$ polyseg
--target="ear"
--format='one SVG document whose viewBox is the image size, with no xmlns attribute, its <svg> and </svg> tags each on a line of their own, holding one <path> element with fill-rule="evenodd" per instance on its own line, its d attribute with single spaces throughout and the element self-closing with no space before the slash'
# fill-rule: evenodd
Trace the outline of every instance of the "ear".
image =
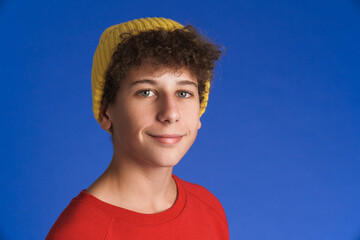
<svg viewBox="0 0 360 240">
<path fill-rule="evenodd" d="M 198 131 L 201 127 L 201 120 L 199 118 Z"/>
<path fill-rule="evenodd" d="M 105 130 L 109 131 L 112 125 L 110 115 L 109 107 L 104 105 L 105 104 L 101 104 L 99 116 L 99 122 L 101 127 Z"/>
</svg>

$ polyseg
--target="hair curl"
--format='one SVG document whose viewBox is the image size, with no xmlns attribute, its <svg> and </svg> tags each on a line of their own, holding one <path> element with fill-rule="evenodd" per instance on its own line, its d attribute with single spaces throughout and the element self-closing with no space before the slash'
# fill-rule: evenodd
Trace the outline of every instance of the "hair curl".
<svg viewBox="0 0 360 240">
<path fill-rule="evenodd" d="M 198 83 L 198 90 L 200 98 L 200 104 L 203 100 L 203 93 L 205 90 L 205 83 L 212 80 L 215 63 L 219 58 L 222 53 L 218 45 L 209 41 L 192 26 L 188 25 L 182 29 L 177 29 L 172 31 L 168 31 L 160 28 L 155 30 L 151 30 L 143 32 L 132 32 L 119 35 L 122 40 L 118 45 L 105 74 L 105 83 L 102 98 L 102 103 L 106 106 L 114 103 L 116 95 L 122 81 L 131 67 L 140 66 L 144 61 L 149 60 L 152 65 L 163 65 L 170 68 L 178 69 L 184 67 L 189 69 L 191 73 L 196 76 Z"/>
</svg>

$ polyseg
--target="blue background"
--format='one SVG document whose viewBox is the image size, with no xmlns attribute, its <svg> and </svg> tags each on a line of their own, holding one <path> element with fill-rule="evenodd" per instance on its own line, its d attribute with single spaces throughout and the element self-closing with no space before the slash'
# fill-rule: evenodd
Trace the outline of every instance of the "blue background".
<svg viewBox="0 0 360 240">
<path fill-rule="evenodd" d="M 193 24 L 204 34 L 226 47 L 226 54 L 218 65 L 208 108 L 202 118 L 202 126 L 195 144 L 174 171 L 181 178 L 205 186 L 217 196 L 224 206 L 228 219 L 231 239 L 264 240 L 288 239 L 293 240 L 343 239 L 360 240 L 360 21 L 360 2 L 353 0 L 286 0 L 202 1 L 184 0 L 175 2 L 161 0 L 143 1 L 37 1 L 0 1 L 1 100 L 1 162 L 0 183 L 1 190 L 0 239 L 43 239 L 56 219 L 72 198 L 89 185 L 105 170 L 112 156 L 112 146 L 109 134 L 101 129 L 92 115 L 90 78 L 93 54 L 102 31 L 111 25 L 141 17 L 154 16 L 172 18 L 184 24 Z"/>
</svg>

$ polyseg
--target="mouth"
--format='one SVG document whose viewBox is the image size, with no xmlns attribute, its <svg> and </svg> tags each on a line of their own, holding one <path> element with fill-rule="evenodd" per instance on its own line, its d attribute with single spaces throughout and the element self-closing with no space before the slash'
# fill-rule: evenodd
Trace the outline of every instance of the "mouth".
<svg viewBox="0 0 360 240">
<path fill-rule="evenodd" d="M 174 145 L 181 141 L 184 135 L 178 134 L 163 134 L 159 135 L 147 134 L 156 140 L 160 143 L 166 145 Z"/>
</svg>

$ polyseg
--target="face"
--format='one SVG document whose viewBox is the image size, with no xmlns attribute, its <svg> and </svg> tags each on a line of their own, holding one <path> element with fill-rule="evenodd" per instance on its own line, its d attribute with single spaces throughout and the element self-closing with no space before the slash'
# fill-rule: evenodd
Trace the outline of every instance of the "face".
<svg viewBox="0 0 360 240">
<path fill-rule="evenodd" d="M 197 79 L 187 69 L 183 68 L 175 70 L 170 68 L 162 67 L 155 68 L 149 64 L 144 64 L 139 67 L 135 67 L 130 70 L 121 85 L 116 97 L 115 103 L 110 106 L 100 114 L 101 124 L 103 128 L 107 130 L 112 126 L 114 145 L 114 153 L 121 158 L 146 166 L 155 167 L 172 167 L 178 163 L 193 143 L 196 137 L 198 130 L 201 126 L 199 117 L 200 109 Z"/>
</svg>

